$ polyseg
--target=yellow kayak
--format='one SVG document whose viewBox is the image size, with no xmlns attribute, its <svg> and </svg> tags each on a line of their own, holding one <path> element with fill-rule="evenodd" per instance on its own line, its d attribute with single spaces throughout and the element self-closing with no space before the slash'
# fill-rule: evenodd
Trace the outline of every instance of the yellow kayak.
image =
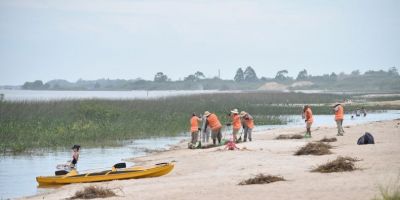
<svg viewBox="0 0 400 200">
<path fill-rule="evenodd" d="M 133 179 L 153 177 L 157 177 L 162 176 L 169 173 L 174 168 L 174 164 L 170 163 L 161 163 L 150 167 L 138 167 L 138 166 L 120 169 L 117 169 L 114 167 L 110 170 L 103 171 L 99 172 L 80 174 L 78 174 L 76 170 L 72 170 L 67 174 L 63 175 L 49 176 L 42 176 L 36 177 L 37 182 L 41 185 L 55 185 L 59 184 L 80 183 L 96 182 L 105 181 L 117 180 L 128 179 Z"/>
</svg>

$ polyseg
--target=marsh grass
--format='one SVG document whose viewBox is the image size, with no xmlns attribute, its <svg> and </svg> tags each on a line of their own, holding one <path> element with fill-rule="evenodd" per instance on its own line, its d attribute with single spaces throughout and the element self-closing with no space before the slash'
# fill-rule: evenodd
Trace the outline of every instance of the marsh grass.
<svg viewBox="0 0 400 200">
<path fill-rule="evenodd" d="M 260 184 L 266 184 L 275 182 L 280 181 L 284 181 L 286 180 L 282 177 L 281 176 L 265 175 L 261 173 L 255 176 L 255 177 L 244 180 L 239 183 L 239 185 L 243 185 Z"/>
<path fill-rule="evenodd" d="M 329 138 L 325 137 L 322 139 L 318 141 L 321 142 L 328 142 L 328 143 L 332 142 L 336 142 L 337 140 L 337 138 L 335 137 Z"/>
<path fill-rule="evenodd" d="M 280 93 L 245 92 L 241 93 L 227 93 L 194 95 L 144 100 L 140 99 L 130 100 L 103 100 L 99 99 L 79 100 L 33 101 L 24 101 L 14 102 L 4 101 L 0 102 L 0 154 L 9 152 L 18 153 L 40 148 L 67 148 L 73 144 L 78 143 L 85 147 L 111 146 L 120 145 L 122 141 L 144 138 L 166 136 L 173 136 L 188 132 L 190 115 L 194 112 L 201 114 L 206 110 L 216 113 L 223 124 L 230 121 L 228 114 L 231 109 L 236 108 L 247 111 L 254 116 L 256 125 L 281 124 L 286 122 L 278 115 L 296 114 L 300 113 L 304 103 L 314 103 L 319 105 L 313 106 L 313 113 L 318 114 L 327 114 L 331 112 L 329 104 L 342 99 L 342 95 L 323 94 Z"/>
<path fill-rule="evenodd" d="M 354 163 L 358 161 L 359 161 L 359 159 L 348 157 L 346 157 L 338 156 L 335 160 L 327 162 L 327 163 L 320 165 L 311 171 L 314 172 L 327 173 L 340 172 L 353 171 L 357 169 Z"/>
<path fill-rule="evenodd" d="M 333 153 L 329 150 L 333 147 L 331 145 L 319 142 L 315 143 L 309 143 L 302 147 L 297 151 L 296 150 L 295 155 L 324 155 Z"/>
<path fill-rule="evenodd" d="M 280 140 L 289 139 L 303 139 L 304 137 L 304 136 L 300 134 L 288 135 L 283 135 L 283 134 L 278 136 L 274 139 Z"/>
<path fill-rule="evenodd" d="M 388 180 L 391 182 L 389 182 L 385 185 L 380 185 L 379 188 L 379 196 L 378 196 L 372 199 L 375 200 L 400 200 L 400 177 L 399 175 L 395 181 L 391 180 Z"/>
<path fill-rule="evenodd" d="M 90 186 L 86 187 L 82 190 L 76 192 L 74 196 L 73 196 L 68 199 L 87 199 L 102 198 L 106 198 L 116 196 L 115 191 L 114 193 L 111 189 L 105 188 L 98 186 Z"/>
</svg>

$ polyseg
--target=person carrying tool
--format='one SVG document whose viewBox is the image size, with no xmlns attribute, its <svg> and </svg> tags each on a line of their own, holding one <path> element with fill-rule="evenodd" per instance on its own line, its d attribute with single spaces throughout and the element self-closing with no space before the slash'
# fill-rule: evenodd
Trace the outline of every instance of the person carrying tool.
<svg viewBox="0 0 400 200">
<path fill-rule="evenodd" d="M 337 136 L 343 136 L 344 132 L 343 125 L 344 113 L 344 109 L 342 105 L 338 103 L 339 104 L 334 105 L 333 107 L 335 114 L 335 119 L 337 126 L 338 132 Z"/>
<path fill-rule="evenodd" d="M 222 135 L 221 130 L 222 126 L 218 118 L 215 113 L 210 113 L 209 111 L 205 111 L 204 116 L 205 114 L 206 118 L 207 126 L 209 126 L 211 130 L 211 137 L 213 141 L 213 144 L 216 145 L 216 141 L 218 138 L 218 144 L 221 144 Z"/>
<path fill-rule="evenodd" d="M 237 141 L 237 134 L 238 134 L 240 130 L 242 125 L 241 126 L 241 122 L 239 114 L 238 109 L 233 109 L 235 110 L 232 110 L 230 115 L 232 120 L 233 133 L 232 131 L 233 139 L 236 143 Z"/>
<path fill-rule="evenodd" d="M 244 111 L 243 110 L 240 114 L 241 119 L 242 117 L 242 121 L 244 132 L 244 140 L 242 141 L 246 142 L 248 137 L 249 141 L 252 141 L 252 131 L 254 128 L 254 120 L 252 116 L 246 112 Z"/>
<path fill-rule="evenodd" d="M 304 114 L 305 121 L 306 125 L 306 133 L 304 137 L 307 138 L 311 138 L 311 127 L 314 120 L 313 117 L 312 111 L 310 106 L 309 105 L 305 105 L 303 110 Z"/>
<path fill-rule="evenodd" d="M 197 142 L 198 138 L 198 134 L 199 130 L 198 123 L 201 119 L 195 114 L 197 113 L 193 113 L 191 118 L 190 121 L 191 129 L 190 127 L 191 135 L 191 142 L 194 146 Z"/>
</svg>

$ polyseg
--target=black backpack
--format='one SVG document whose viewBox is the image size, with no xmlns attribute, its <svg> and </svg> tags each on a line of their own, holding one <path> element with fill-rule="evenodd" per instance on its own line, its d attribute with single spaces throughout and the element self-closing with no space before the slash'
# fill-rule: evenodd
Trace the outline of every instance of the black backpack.
<svg viewBox="0 0 400 200">
<path fill-rule="evenodd" d="M 371 144 L 375 144 L 374 139 L 374 138 L 370 133 L 366 132 L 365 134 L 358 139 L 357 143 L 358 145 Z"/>
</svg>

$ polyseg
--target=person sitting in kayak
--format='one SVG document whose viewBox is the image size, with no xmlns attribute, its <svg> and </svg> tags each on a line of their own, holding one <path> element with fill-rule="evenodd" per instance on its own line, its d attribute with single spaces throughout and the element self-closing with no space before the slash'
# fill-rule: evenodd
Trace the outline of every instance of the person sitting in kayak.
<svg viewBox="0 0 400 200">
<path fill-rule="evenodd" d="M 70 168 L 72 169 L 76 168 L 77 163 L 79 158 L 79 155 L 80 145 L 74 145 L 72 148 L 72 161 L 70 163 Z"/>
<path fill-rule="evenodd" d="M 56 166 L 57 169 L 71 171 L 69 170 L 76 169 L 76 166 L 79 159 L 79 155 L 80 145 L 74 145 L 72 148 L 72 160 L 68 160 L 66 164 L 60 164 Z"/>
</svg>

